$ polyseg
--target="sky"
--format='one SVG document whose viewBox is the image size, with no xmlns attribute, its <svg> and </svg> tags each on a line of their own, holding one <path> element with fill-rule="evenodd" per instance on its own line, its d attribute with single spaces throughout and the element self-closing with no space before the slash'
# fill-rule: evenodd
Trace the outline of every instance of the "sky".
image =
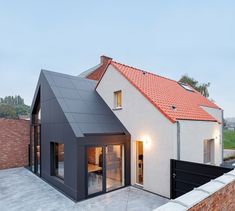
<svg viewBox="0 0 235 211">
<path fill-rule="evenodd" d="M 210 82 L 209 95 L 219 106 L 223 108 L 225 117 L 235 117 L 235 0 L 229 0 L 141 0 L 88 0 L 84 1 L 76 0 L 44 0 L 36 1 L 28 0 L 14 1 L 10 0 L 6 1 L 0 0 L 0 97 L 19 94 L 24 98 L 27 105 L 31 104 L 39 74 L 41 69 L 45 69 L 73 75 L 77 75 L 83 71 L 99 63 L 101 55 L 107 55 L 116 61 L 140 68 L 178 81 L 183 74 L 187 74 L 200 82 Z"/>
</svg>

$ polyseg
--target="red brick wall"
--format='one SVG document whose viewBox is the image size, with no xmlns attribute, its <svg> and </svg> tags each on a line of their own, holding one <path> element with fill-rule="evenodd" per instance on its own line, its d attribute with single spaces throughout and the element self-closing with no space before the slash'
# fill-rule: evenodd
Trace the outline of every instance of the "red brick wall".
<svg viewBox="0 0 235 211">
<path fill-rule="evenodd" d="M 9 168 L 27 166 L 28 164 L 28 145 L 30 142 L 30 122 L 26 120 L 20 120 L 6 119 L 0 118 L 0 169 L 4 169 Z"/>
<path fill-rule="evenodd" d="M 188 210 L 193 211 L 212 211 L 210 210 L 217 211 L 234 211 L 235 209 L 235 181 L 234 181 L 210 196 L 199 203 L 190 209 Z"/>
</svg>

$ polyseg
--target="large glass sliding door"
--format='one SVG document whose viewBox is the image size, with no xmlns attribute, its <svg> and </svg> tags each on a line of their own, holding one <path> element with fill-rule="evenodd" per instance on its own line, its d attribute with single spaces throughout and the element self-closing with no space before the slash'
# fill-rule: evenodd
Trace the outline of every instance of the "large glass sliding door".
<svg viewBox="0 0 235 211">
<path fill-rule="evenodd" d="M 87 150 L 87 163 L 88 181 L 88 195 L 94 194 L 96 193 L 103 192 L 103 148 L 101 147 L 89 147 Z"/>
<path fill-rule="evenodd" d="M 106 191 L 108 191 L 116 189 L 121 187 L 124 186 L 124 146 L 122 145 L 109 145 L 107 146 L 106 147 Z"/>
<path fill-rule="evenodd" d="M 110 191 L 124 186 L 124 171 L 125 167 L 124 162 L 124 145 L 106 145 L 108 146 L 88 147 L 87 150 L 87 190 L 88 196 L 91 195 Z"/>
</svg>

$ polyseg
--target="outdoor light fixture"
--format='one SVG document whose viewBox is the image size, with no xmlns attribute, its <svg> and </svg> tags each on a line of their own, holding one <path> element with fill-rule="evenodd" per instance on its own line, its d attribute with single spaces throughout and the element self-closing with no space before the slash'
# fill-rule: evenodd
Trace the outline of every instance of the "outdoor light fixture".
<svg viewBox="0 0 235 211">
<path fill-rule="evenodd" d="M 151 140 L 149 136 L 145 135 L 144 137 L 143 135 L 142 141 L 143 139 L 144 146 L 145 148 L 149 148 L 150 144 L 151 144 Z"/>
</svg>

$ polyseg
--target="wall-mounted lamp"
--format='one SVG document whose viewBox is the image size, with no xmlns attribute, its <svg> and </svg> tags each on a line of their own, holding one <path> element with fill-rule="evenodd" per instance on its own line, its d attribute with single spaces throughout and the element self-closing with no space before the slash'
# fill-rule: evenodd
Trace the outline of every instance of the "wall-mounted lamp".
<svg viewBox="0 0 235 211">
<path fill-rule="evenodd" d="M 145 148 L 149 148 L 151 144 L 151 140 L 149 136 L 145 135 L 144 137 L 143 135 L 142 141 L 143 139 L 144 146 Z"/>
</svg>

